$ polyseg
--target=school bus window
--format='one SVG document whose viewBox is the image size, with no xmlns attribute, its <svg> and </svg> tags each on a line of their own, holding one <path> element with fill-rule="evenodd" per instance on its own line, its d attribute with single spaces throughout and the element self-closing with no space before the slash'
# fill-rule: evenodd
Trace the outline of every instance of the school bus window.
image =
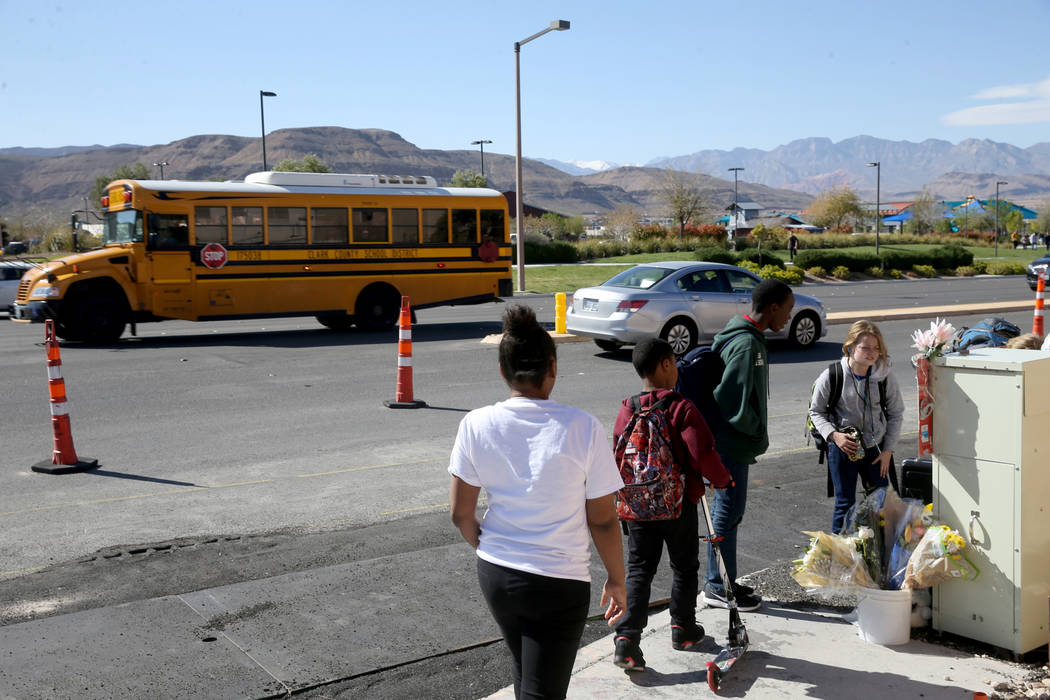
<svg viewBox="0 0 1050 700">
<path fill-rule="evenodd" d="M 143 242 L 143 222 L 139 212 L 132 210 L 125 210 L 117 212 L 108 212 L 104 215 L 103 244 L 117 243 Z"/>
<path fill-rule="evenodd" d="M 264 244 L 263 227 L 263 212 L 262 207 L 244 207 L 232 206 L 231 211 L 232 245 L 260 245 Z"/>
<path fill-rule="evenodd" d="M 441 209 L 424 209 L 422 212 L 422 243 L 435 244 L 448 243 L 449 222 L 447 210 Z"/>
<path fill-rule="evenodd" d="M 505 232 L 506 230 L 503 210 L 480 210 L 480 216 L 482 241 L 491 240 L 497 242 L 505 242 Z"/>
<path fill-rule="evenodd" d="M 376 208 L 353 208 L 353 242 L 384 242 L 388 241 L 387 220 L 387 210 Z"/>
<path fill-rule="evenodd" d="M 452 243 L 468 244 L 477 242 L 477 211 L 472 209 L 470 210 L 452 210 Z"/>
<path fill-rule="evenodd" d="M 317 244 L 348 244 L 348 217 L 346 208 L 326 208 L 312 207 L 311 215 L 312 243 Z"/>
<path fill-rule="evenodd" d="M 415 209 L 391 209 L 391 219 L 393 239 L 394 243 L 414 244 L 419 242 L 419 212 Z"/>
<path fill-rule="evenodd" d="M 182 248 L 189 245 L 189 237 L 188 216 L 184 214 L 150 214 L 148 218 L 149 230 L 149 243 L 151 248 L 162 249 Z"/>
<path fill-rule="evenodd" d="M 195 228 L 196 244 L 215 242 L 227 244 L 227 212 L 226 207 L 197 206 L 195 210 Z"/>
<path fill-rule="evenodd" d="M 270 245 L 305 244 L 307 240 L 306 207 L 268 207 L 268 240 Z"/>
</svg>

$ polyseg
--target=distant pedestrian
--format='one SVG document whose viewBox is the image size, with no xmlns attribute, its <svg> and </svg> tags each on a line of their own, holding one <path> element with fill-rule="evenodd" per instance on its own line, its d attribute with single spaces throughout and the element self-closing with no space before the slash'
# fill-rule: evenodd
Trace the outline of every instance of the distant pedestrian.
<svg viewBox="0 0 1050 700">
<path fill-rule="evenodd" d="M 745 510 L 749 467 L 768 447 L 768 429 L 767 399 L 769 391 L 768 352 L 764 330 L 780 331 L 788 324 L 795 298 L 790 287 L 781 280 L 763 280 L 752 290 L 752 310 L 750 315 L 736 315 L 714 339 L 713 349 L 720 354 L 725 366 L 722 379 L 713 392 L 725 424 L 717 427 L 715 433 L 716 450 L 733 478 L 734 485 L 714 494 L 712 508 L 714 530 L 722 539 L 720 549 L 739 609 L 745 611 L 759 609 L 762 601 L 749 586 L 737 583 L 737 531 Z M 728 607 L 722 578 L 713 548 L 708 545 L 706 580 L 701 599 L 709 606 Z"/>
<path fill-rule="evenodd" d="M 843 527 L 846 514 L 855 502 L 858 475 L 867 488 L 887 485 L 889 475 L 894 466 L 892 455 L 903 423 L 904 406 L 899 385 L 891 370 L 890 358 L 878 327 L 869 321 L 860 319 L 851 325 L 844 340 L 839 366 L 825 368 L 815 383 L 809 411 L 811 422 L 827 442 L 827 460 L 835 497 L 832 525 L 832 532 L 838 534 Z M 838 403 L 829 407 L 833 370 L 838 370 L 840 390 Z"/>
<path fill-rule="evenodd" d="M 1050 252 L 1050 233 L 1042 233 L 1042 239 L 1043 243 L 1047 252 Z"/>
<path fill-rule="evenodd" d="M 499 370 L 510 389 L 510 399 L 469 412 L 461 421 L 450 459 L 450 516 L 466 541 L 476 549 L 479 586 L 512 654 L 515 697 L 564 699 L 589 607 L 590 590 L 588 530 L 608 574 L 600 599 L 610 626 L 623 617 L 626 601 L 621 536 L 616 514 L 615 494 L 623 485 L 603 425 L 591 414 L 549 400 L 557 374 L 556 347 L 529 307 L 511 305 L 503 314 L 504 335 L 499 348 Z M 488 507 L 481 521 L 475 513 L 481 488 L 487 491 Z"/>
<path fill-rule="evenodd" d="M 793 264 L 795 257 L 798 250 L 799 240 L 796 234 L 792 232 L 788 239 L 788 248 L 790 260 Z"/>
<path fill-rule="evenodd" d="M 679 650 L 689 649 L 704 638 L 704 629 L 696 624 L 695 612 L 698 588 L 699 550 L 697 505 L 704 492 L 704 478 L 718 488 L 726 488 L 731 480 L 714 448 L 714 440 L 702 416 L 693 403 L 672 390 L 679 379 L 674 350 L 664 339 L 652 338 L 636 344 L 631 360 L 642 382 L 643 393 L 623 399 L 613 430 L 613 439 L 620 457 L 621 436 L 641 419 L 643 410 L 658 413 L 666 429 L 671 458 L 666 466 L 675 482 L 683 485 L 679 515 L 664 519 L 624 520 L 628 538 L 627 613 L 616 626 L 614 664 L 629 671 L 643 671 L 646 665 L 638 642 L 647 623 L 652 579 L 657 571 L 665 543 L 673 575 L 670 604 L 672 647 Z M 621 492 L 623 501 L 645 510 L 651 503 L 646 487 L 627 485 Z M 637 432 L 627 432 L 627 440 L 633 440 Z M 635 447 L 632 443 L 624 446 L 624 452 Z M 662 499 L 653 509 L 666 506 Z M 635 450 L 633 461 L 644 450 Z M 655 471 L 658 465 L 646 464 Z"/>
</svg>

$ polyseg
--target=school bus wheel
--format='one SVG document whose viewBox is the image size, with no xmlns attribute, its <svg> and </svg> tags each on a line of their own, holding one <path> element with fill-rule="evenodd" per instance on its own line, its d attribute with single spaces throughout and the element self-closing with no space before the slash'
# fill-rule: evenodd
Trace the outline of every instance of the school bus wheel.
<svg viewBox="0 0 1050 700">
<path fill-rule="evenodd" d="M 60 317 L 60 324 L 67 329 L 67 337 L 94 344 L 108 344 L 117 342 L 124 332 L 129 316 L 128 304 L 122 293 L 100 286 L 92 288 L 80 290 L 65 302 Z"/>
<path fill-rule="evenodd" d="M 359 295 L 355 305 L 355 319 L 360 326 L 373 330 L 387 329 L 395 325 L 399 318 L 401 299 L 399 292 L 389 284 L 375 283 L 365 288 Z"/>
</svg>

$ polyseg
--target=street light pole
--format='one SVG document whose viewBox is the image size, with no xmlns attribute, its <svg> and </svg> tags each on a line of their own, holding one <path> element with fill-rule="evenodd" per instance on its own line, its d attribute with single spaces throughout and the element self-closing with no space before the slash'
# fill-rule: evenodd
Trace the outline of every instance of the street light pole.
<svg viewBox="0 0 1050 700">
<path fill-rule="evenodd" d="M 471 142 L 472 145 L 479 145 L 480 149 L 481 157 L 481 174 L 484 178 L 484 145 L 493 143 L 491 140 L 476 140 Z"/>
<path fill-rule="evenodd" d="M 169 164 L 165 161 L 155 162 L 152 165 L 160 167 L 160 179 L 164 181 L 164 167 Z"/>
<path fill-rule="evenodd" d="M 734 235 L 737 226 L 738 196 L 738 172 L 745 169 L 742 167 L 732 167 L 727 170 L 734 173 L 734 196 L 732 212 L 733 212 L 733 227 Z"/>
<path fill-rule="evenodd" d="M 547 28 L 521 41 L 514 43 L 515 61 L 516 121 L 516 176 L 515 180 L 516 220 L 517 281 L 519 291 L 524 291 L 524 251 L 523 214 L 524 210 L 522 184 L 521 112 L 520 85 L 520 46 L 553 30 L 558 31 L 568 30 L 571 22 L 564 20 L 553 20 Z"/>
<path fill-rule="evenodd" d="M 879 235 L 881 227 L 881 203 L 880 199 L 881 173 L 881 162 L 868 162 L 867 167 L 876 167 L 877 171 L 876 207 L 875 210 L 875 250 L 877 257 L 879 254 Z"/>
<path fill-rule="evenodd" d="M 1005 181 L 997 181 L 996 184 L 995 211 L 995 227 L 994 231 L 995 249 L 995 256 L 998 256 L 998 248 L 999 232 L 998 228 L 999 220 L 999 191 L 1000 185 L 1005 185 L 1009 183 Z"/>
<path fill-rule="evenodd" d="M 262 140 L 262 149 L 263 171 L 267 171 L 266 142 L 266 138 L 264 114 L 263 99 L 265 97 L 277 97 L 276 93 L 274 92 L 259 90 L 260 100 L 260 111 Z"/>
</svg>

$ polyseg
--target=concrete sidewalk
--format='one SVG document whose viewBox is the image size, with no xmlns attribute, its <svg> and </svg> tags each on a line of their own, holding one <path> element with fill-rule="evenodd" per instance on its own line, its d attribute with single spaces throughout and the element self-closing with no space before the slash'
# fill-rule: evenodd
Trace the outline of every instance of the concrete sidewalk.
<svg viewBox="0 0 1050 700">
<path fill-rule="evenodd" d="M 873 700 L 922 698 L 926 700 L 970 700 L 977 691 L 991 694 L 996 683 L 1020 681 L 1024 671 L 1005 662 L 955 651 L 946 647 L 914 640 L 900 646 L 881 646 L 867 642 L 858 636 L 858 628 L 836 612 L 788 608 L 769 600 L 761 610 L 741 615 L 750 639 L 750 649 L 723 680 L 719 696 L 759 699 L 820 698 L 828 700 Z M 673 651 L 670 642 L 670 613 L 666 611 L 651 617 L 640 644 L 646 661 L 645 671 L 628 673 L 612 665 L 613 635 L 579 650 L 567 696 L 570 700 L 585 698 L 627 700 L 635 699 L 715 697 L 707 684 L 705 664 L 716 656 L 729 628 L 727 610 L 699 608 L 698 618 L 708 635 L 696 651 Z M 497 700 L 514 700 L 513 687 L 489 696 Z"/>
</svg>

